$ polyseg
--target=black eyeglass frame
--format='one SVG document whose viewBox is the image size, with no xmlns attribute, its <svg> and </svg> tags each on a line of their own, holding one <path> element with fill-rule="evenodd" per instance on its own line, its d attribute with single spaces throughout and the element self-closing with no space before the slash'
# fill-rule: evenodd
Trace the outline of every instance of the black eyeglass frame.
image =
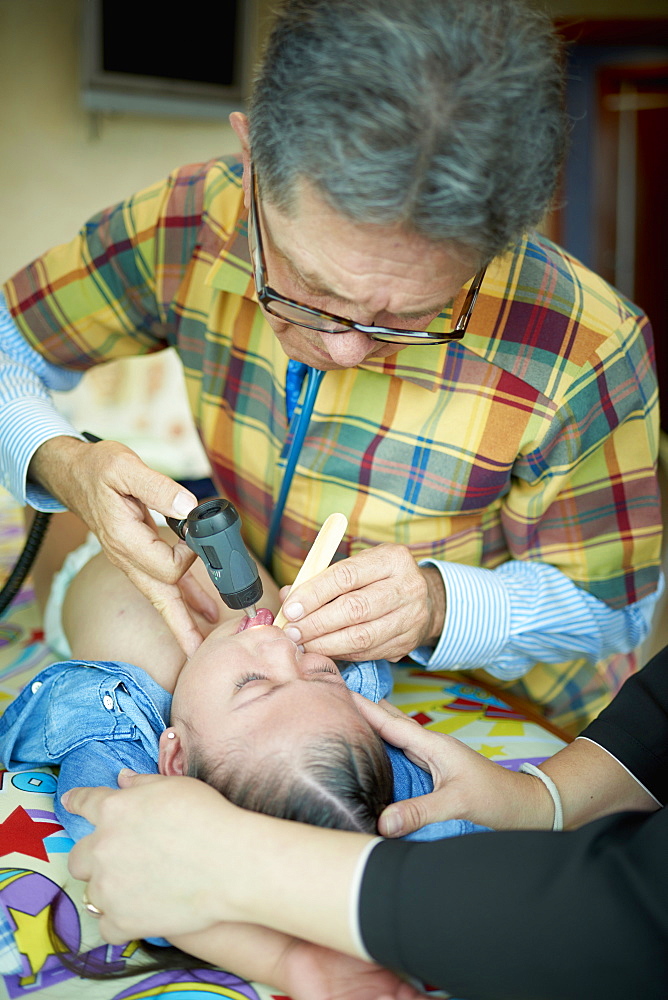
<svg viewBox="0 0 668 1000">
<path fill-rule="evenodd" d="M 289 320 L 299 326 L 325 333 L 343 333 L 353 330 L 361 332 L 376 341 L 404 345 L 427 346 L 461 340 L 467 329 L 486 271 L 485 265 L 475 275 L 454 327 L 449 333 L 407 330 L 378 326 L 366 326 L 348 318 L 310 307 L 282 295 L 267 284 L 265 262 L 257 197 L 255 172 L 251 163 L 250 178 L 249 244 L 254 279 L 259 301 L 268 312 L 280 319 Z M 328 330 L 312 322 L 299 322 L 271 307 L 273 303 L 280 303 L 305 314 L 343 326 L 342 330 Z"/>
</svg>

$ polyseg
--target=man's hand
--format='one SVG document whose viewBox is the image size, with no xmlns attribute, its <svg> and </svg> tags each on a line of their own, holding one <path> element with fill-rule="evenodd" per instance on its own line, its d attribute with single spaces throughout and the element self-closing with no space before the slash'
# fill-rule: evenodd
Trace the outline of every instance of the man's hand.
<svg viewBox="0 0 668 1000">
<path fill-rule="evenodd" d="M 409 759 L 430 773 L 434 783 L 434 791 L 429 794 L 394 803 L 386 808 L 379 818 L 378 827 L 380 833 L 388 837 L 399 837 L 416 830 L 426 824 L 451 819 L 464 819 L 496 829 L 551 829 L 553 817 L 552 801 L 541 783 L 531 776 L 510 771 L 484 757 L 453 737 L 425 729 L 418 723 L 384 700 L 378 705 L 358 695 L 353 695 L 361 713 L 384 740 L 404 750 Z"/>
<path fill-rule="evenodd" d="M 285 634 L 310 652 L 317 652 L 336 658 L 355 661 L 378 658 L 396 661 L 420 645 L 435 643 L 442 632 L 445 615 L 445 592 L 438 570 L 432 567 L 420 568 L 406 546 L 387 543 L 364 550 L 356 555 L 337 562 L 286 597 L 281 593 L 284 600 L 283 610 L 289 622 L 285 629 Z"/>
<path fill-rule="evenodd" d="M 191 656 L 203 639 L 188 609 L 188 605 L 214 622 L 217 610 L 211 598 L 201 588 L 185 582 L 185 601 L 179 583 L 197 556 L 181 540 L 173 547 L 159 537 L 149 511 L 154 510 L 168 516 L 183 518 L 198 504 L 196 498 L 171 479 L 147 467 L 133 451 L 118 442 L 106 441 L 93 444 L 62 436 L 48 441 L 38 448 L 30 464 L 29 476 L 44 486 L 57 499 L 80 517 L 97 536 L 109 560 L 121 569 L 162 615 L 186 655 Z"/>
<path fill-rule="evenodd" d="M 225 859 L 224 828 L 229 827 L 233 837 L 242 825 L 244 812 L 225 800 L 216 790 L 197 779 L 156 775 L 132 775 L 121 780 L 129 787 L 118 791 L 107 788 L 75 788 L 62 799 L 68 811 L 84 816 L 96 827 L 93 833 L 81 839 L 71 850 L 68 861 L 72 876 L 89 882 L 87 890 L 90 901 L 101 910 L 100 931 L 106 941 L 119 944 L 132 939 L 160 935 L 168 937 L 207 929 L 223 919 L 237 919 L 237 914 L 223 907 L 220 889 L 216 889 L 215 866 L 221 854 Z"/>
</svg>

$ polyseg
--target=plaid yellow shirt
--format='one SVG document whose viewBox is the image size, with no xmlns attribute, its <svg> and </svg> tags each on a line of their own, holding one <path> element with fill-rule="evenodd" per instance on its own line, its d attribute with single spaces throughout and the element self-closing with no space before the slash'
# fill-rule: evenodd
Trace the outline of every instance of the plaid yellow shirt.
<svg viewBox="0 0 668 1000">
<path fill-rule="evenodd" d="M 405 348 L 393 357 L 367 361 L 353 369 L 325 373 L 287 502 L 271 568 L 280 585 L 292 581 L 325 517 L 341 510 L 350 522 L 341 557 L 386 540 L 406 544 L 418 560 L 427 557 L 492 568 L 512 559 L 553 564 L 577 585 L 616 609 L 655 591 L 659 573 L 661 519 L 655 469 L 658 446 L 658 400 L 650 326 L 642 313 L 595 275 L 544 238 L 533 236 L 490 265 L 464 341 L 441 346 Z M 103 361 L 175 346 L 182 360 L 191 407 L 220 491 L 238 506 L 252 550 L 262 554 L 290 443 L 285 408 L 286 356 L 258 306 L 249 258 L 239 160 L 230 158 L 180 168 L 166 180 L 93 217 L 74 241 L 49 251 L 6 283 L 5 295 L 24 337 L 52 363 L 81 370 Z M 429 329 L 449 329 L 452 310 L 447 309 Z"/>
</svg>

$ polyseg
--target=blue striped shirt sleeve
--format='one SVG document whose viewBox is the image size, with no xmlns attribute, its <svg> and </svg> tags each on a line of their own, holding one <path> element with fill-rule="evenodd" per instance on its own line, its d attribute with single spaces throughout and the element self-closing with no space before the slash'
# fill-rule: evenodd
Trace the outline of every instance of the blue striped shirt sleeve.
<svg viewBox="0 0 668 1000">
<path fill-rule="evenodd" d="M 52 402 L 50 390 L 65 391 L 76 387 L 83 373 L 60 368 L 48 362 L 27 343 L 12 318 L 4 298 L 0 292 L 0 428 L 0 482 L 21 505 L 28 503 L 36 509 L 44 511 L 61 511 L 66 509 L 41 486 L 26 481 L 30 460 L 39 446 L 53 437 L 65 435 L 84 439 L 57 410 Z"/>
<path fill-rule="evenodd" d="M 510 561 L 493 570 L 434 560 L 424 560 L 420 565 L 433 565 L 440 571 L 446 592 L 447 609 L 444 629 L 435 648 L 421 647 L 411 654 L 413 659 L 430 669 L 466 669 L 483 668 L 491 675 L 502 680 L 514 680 L 524 675 L 539 661 L 558 663 L 580 655 L 595 663 L 613 654 L 629 652 L 642 643 L 649 632 L 653 611 L 664 589 L 663 574 L 656 592 L 623 609 L 613 610 L 600 600 L 577 586 L 556 567 L 536 562 Z"/>
</svg>

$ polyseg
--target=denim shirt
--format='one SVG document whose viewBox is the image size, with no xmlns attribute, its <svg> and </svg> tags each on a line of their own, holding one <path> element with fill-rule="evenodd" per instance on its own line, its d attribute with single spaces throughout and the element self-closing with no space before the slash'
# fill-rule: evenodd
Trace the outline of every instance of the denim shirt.
<svg viewBox="0 0 668 1000">
<path fill-rule="evenodd" d="M 157 773 L 159 736 L 169 723 L 171 696 L 142 669 L 127 663 L 115 662 L 71 660 L 56 663 L 44 669 L 35 678 L 6 709 L 0 720 L 0 759 L 9 770 L 26 765 L 58 765 L 60 769 L 54 809 L 58 821 L 75 841 L 91 832 L 93 826 L 82 817 L 68 813 L 60 803 L 61 796 L 69 789 L 81 785 L 117 787 L 118 772 L 125 766 L 141 773 Z"/>
<path fill-rule="evenodd" d="M 0 759 L 9 770 L 26 765 L 56 765 L 60 768 L 54 808 L 58 821 L 75 841 L 91 832 L 94 827 L 83 817 L 69 813 L 61 805 L 61 797 L 69 789 L 82 785 L 117 787 L 118 772 L 125 767 L 143 773 L 157 773 L 160 734 L 169 724 L 171 696 L 141 668 L 121 662 L 71 660 L 56 663 L 41 671 L 7 708 L 0 720 Z M 347 666 L 341 674 L 349 688 L 376 702 L 392 691 L 392 671 L 387 661 L 368 661 Z M 394 774 L 394 801 L 428 793 L 434 789 L 430 774 L 408 760 L 401 750 L 386 743 Z M 426 826 L 405 839 L 431 840 L 484 829 L 464 820 L 451 820 Z"/>
</svg>

